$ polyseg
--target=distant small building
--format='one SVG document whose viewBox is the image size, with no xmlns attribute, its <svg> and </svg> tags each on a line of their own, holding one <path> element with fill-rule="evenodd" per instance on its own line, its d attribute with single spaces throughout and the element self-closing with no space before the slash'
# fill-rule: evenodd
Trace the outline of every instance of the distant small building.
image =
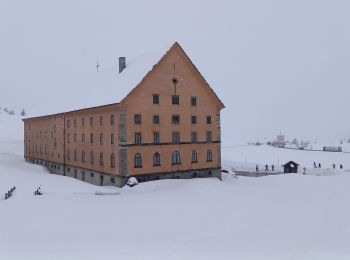
<svg viewBox="0 0 350 260">
<path fill-rule="evenodd" d="M 298 168 L 299 164 L 297 164 L 297 163 L 293 161 L 289 161 L 289 162 L 283 165 L 284 169 L 284 173 L 296 173 L 298 172 Z"/>
<path fill-rule="evenodd" d="M 342 152 L 342 147 L 340 146 L 324 146 L 323 149 L 323 151 L 332 152 Z"/>
<path fill-rule="evenodd" d="M 285 137 L 285 136 L 280 133 L 281 134 L 277 135 L 277 138 L 275 144 L 278 148 L 279 147 L 284 148 L 286 144 Z"/>
</svg>

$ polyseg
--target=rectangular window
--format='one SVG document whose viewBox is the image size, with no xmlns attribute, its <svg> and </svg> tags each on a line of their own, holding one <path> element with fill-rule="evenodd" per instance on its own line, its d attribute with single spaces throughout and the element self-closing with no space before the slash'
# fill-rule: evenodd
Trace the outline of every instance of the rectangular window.
<svg viewBox="0 0 350 260">
<path fill-rule="evenodd" d="M 92 132 L 90 135 L 90 143 L 93 143 L 93 138 L 94 140 Z"/>
<path fill-rule="evenodd" d="M 70 134 L 68 132 L 67 137 L 67 142 L 70 143 Z"/>
<path fill-rule="evenodd" d="M 198 163 L 198 154 L 196 150 L 195 150 L 193 151 L 192 152 L 192 156 L 191 163 Z"/>
<path fill-rule="evenodd" d="M 153 124 L 159 124 L 160 122 L 160 120 L 159 115 L 153 115 Z"/>
<path fill-rule="evenodd" d="M 172 95 L 172 104 L 175 105 L 179 105 L 179 96 L 177 95 Z"/>
<path fill-rule="evenodd" d="M 92 150 L 90 153 L 90 163 L 93 164 L 94 162 L 94 153 Z"/>
<path fill-rule="evenodd" d="M 85 119 L 83 117 L 81 120 L 82 127 L 86 126 L 85 125 Z"/>
<path fill-rule="evenodd" d="M 209 162 L 213 161 L 212 155 L 212 151 L 211 150 L 207 150 L 207 161 Z"/>
<path fill-rule="evenodd" d="M 111 168 L 115 168 L 115 156 L 113 152 L 111 155 Z M 114 182 L 114 177 L 113 179 L 113 184 Z M 112 177 L 111 180 L 112 182 Z"/>
<path fill-rule="evenodd" d="M 94 121 L 92 116 L 91 118 L 90 116 L 89 122 L 90 120 L 90 126 L 93 126 Z"/>
<path fill-rule="evenodd" d="M 70 128 L 70 120 L 67 120 L 67 128 Z"/>
<path fill-rule="evenodd" d="M 196 106 L 197 104 L 197 98 L 193 96 L 191 98 L 191 106 Z"/>
<path fill-rule="evenodd" d="M 85 141 L 85 134 L 82 134 L 82 143 L 86 142 Z"/>
<path fill-rule="evenodd" d="M 77 134 L 74 134 L 74 143 L 78 142 L 77 141 Z"/>
<path fill-rule="evenodd" d="M 103 134 L 100 134 L 100 144 L 103 145 Z"/>
<path fill-rule="evenodd" d="M 137 124 L 141 124 L 141 115 L 140 114 L 136 114 L 135 116 L 134 114 L 134 123 Z"/>
<path fill-rule="evenodd" d="M 191 116 L 191 123 L 193 124 L 197 124 L 197 116 Z"/>
<path fill-rule="evenodd" d="M 103 166 L 104 165 L 104 161 L 103 154 L 101 151 L 100 156 L 100 164 L 99 162 L 100 166 Z"/>
<path fill-rule="evenodd" d="M 160 136 L 159 132 L 154 132 L 153 135 L 153 143 L 158 144 L 160 143 Z"/>
<path fill-rule="evenodd" d="M 211 124 L 211 116 L 207 116 L 206 118 L 206 122 L 207 124 Z"/>
<path fill-rule="evenodd" d="M 159 94 L 153 94 L 153 104 L 159 104 Z"/>
<path fill-rule="evenodd" d="M 172 132 L 172 142 L 175 143 L 180 143 L 180 132 Z"/>
<path fill-rule="evenodd" d="M 172 163 L 173 165 L 180 164 L 181 164 L 181 156 L 179 152 L 178 151 L 174 151 L 176 152 L 173 152 L 172 157 Z"/>
<path fill-rule="evenodd" d="M 77 119 L 74 119 L 74 128 L 78 127 L 77 126 Z"/>
<path fill-rule="evenodd" d="M 178 115 L 173 115 L 172 118 L 172 123 L 175 124 L 179 124 L 180 122 L 180 116 Z"/>
<path fill-rule="evenodd" d="M 211 131 L 207 131 L 206 134 L 206 140 L 207 142 L 211 142 L 212 140 L 212 132 Z"/>
<path fill-rule="evenodd" d="M 111 115 L 110 118 L 110 124 L 113 125 L 115 124 L 115 119 L 114 115 Z"/>
<path fill-rule="evenodd" d="M 111 134 L 111 144 L 114 144 L 115 142 L 115 138 L 114 134 Z"/>
<path fill-rule="evenodd" d="M 99 120 L 100 122 L 100 126 L 104 125 L 103 124 L 103 116 L 100 116 Z"/>
<path fill-rule="evenodd" d="M 142 166 L 142 158 L 140 153 L 136 153 L 134 157 L 134 167 L 137 168 L 141 168 Z"/>
<path fill-rule="evenodd" d="M 191 135 L 191 142 L 197 142 L 198 138 L 197 140 L 197 132 L 192 132 Z"/>
<path fill-rule="evenodd" d="M 134 136 L 135 145 L 136 144 L 141 144 L 142 140 L 142 136 L 140 132 L 136 132 Z"/>
</svg>

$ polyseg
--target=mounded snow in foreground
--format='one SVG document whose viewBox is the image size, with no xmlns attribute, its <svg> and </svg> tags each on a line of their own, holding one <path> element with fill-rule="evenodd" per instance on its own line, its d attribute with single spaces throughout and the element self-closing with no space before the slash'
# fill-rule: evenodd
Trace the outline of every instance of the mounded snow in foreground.
<svg viewBox="0 0 350 260">
<path fill-rule="evenodd" d="M 75 259 L 177 259 L 299 259 L 326 259 L 350 259 L 350 211 L 349 207 L 350 189 L 350 176 L 346 170 L 330 176 L 321 176 L 293 174 L 253 178 L 236 177 L 230 174 L 225 174 L 222 182 L 214 178 L 185 180 L 166 180 L 143 183 L 131 188 L 100 187 L 84 183 L 72 178 L 48 174 L 42 167 L 24 163 L 20 142 L 13 141 L 4 146 L 0 141 L 0 192 L 5 192 L 15 184 L 17 189 L 9 200 L 0 200 L 0 259 Z M 34 191 L 42 184 L 43 196 L 34 196 Z"/>
</svg>

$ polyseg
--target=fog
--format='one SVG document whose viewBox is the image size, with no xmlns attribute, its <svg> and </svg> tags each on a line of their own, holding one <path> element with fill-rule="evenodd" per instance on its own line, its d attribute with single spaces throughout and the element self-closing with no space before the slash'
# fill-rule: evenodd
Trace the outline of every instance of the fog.
<svg viewBox="0 0 350 260">
<path fill-rule="evenodd" d="M 264 1 L 256 0 L 228 1 L 151 0 L 145 1 L 75 1 L 71 0 L 49 1 L 30 1 L 0 0 L 0 106 L 12 108 L 19 112 L 23 107 L 30 116 L 65 111 L 74 103 L 81 108 L 104 92 L 105 85 L 90 87 L 85 76 L 90 73 L 96 73 L 96 60 L 101 64 L 101 72 L 117 70 L 117 56 L 137 54 L 177 40 L 226 106 L 222 113 L 222 135 L 225 144 L 231 144 L 236 140 L 245 141 L 271 139 L 281 130 L 289 140 L 295 137 L 313 140 L 337 140 L 350 137 L 350 122 L 348 118 L 350 90 L 350 1 L 299 0 L 289 1 Z"/>
</svg>

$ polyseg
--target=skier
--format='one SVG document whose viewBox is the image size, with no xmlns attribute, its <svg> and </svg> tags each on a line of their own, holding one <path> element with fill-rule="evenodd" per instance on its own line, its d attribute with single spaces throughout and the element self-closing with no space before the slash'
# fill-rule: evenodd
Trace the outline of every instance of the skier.
<svg viewBox="0 0 350 260">
<path fill-rule="evenodd" d="M 258 165 L 256 165 L 256 172 L 259 172 Z"/>
<path fill-rule="evenodd" d="M 341 163 L 340 165 L 340 169 L 343 169 L 343 165 Z"/>
<path fill-rule="evenodd" d="M 314 168 L 317 168 L 316 163 L 314 160 Z"/>
<path fill-rule="evenodd" d="M 268 171 L 268 165 L 266 163 L 265 167 L 265 171 Z"/>
<path fill-rule="evenodd" d="M 321 163 L 318 163 L 318 168 L 321 168 Z"/>
<path fill-rule="evenodd" d="M 271 168 L 273 172 L 274 170 L 274 165 L 271 165 Z"/>
<path fill-rule="evenodd" d="M 334 170 L 336 166 L 333 162 L 333 166 L 332 164 Z"/>
</svg>

